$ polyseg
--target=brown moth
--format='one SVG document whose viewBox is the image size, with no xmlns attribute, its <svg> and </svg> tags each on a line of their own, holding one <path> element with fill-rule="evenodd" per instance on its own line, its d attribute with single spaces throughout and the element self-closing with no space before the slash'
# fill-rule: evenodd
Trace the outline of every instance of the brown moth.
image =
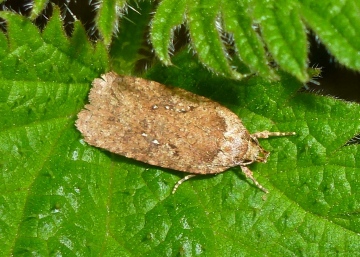
<svg viewBox="0 0 360 257">
<path fill-rule="evenodd" d="M 245 175 L 249 178 L 261 189 L 267 193 L 268 191 L 256 181 L 247 165 L 256 162 L 266 162 L 269 153 L 259 145 L 258 138 L 267 138 L 271 136 L 281 136 L 294 135 L 294 132 L 262 132 L 250 134 L 236 115 L 228 109 L 209 99 L 189 92 L 179 88 L 168 87 L 157 82 L 129 76 L 121 76 L 112 71 L 94 80 L 89 96 L 90 103 L 78 114 L 76 125 L 88 144 L 108 150 L 114 153 L 138 160 L 149 164 L 185 172 L 189 174 L 175 184 L 173 194 L 181 183 L 197 174 L 217 174 L 235 166 L 240 166 Z"/>
</svg>

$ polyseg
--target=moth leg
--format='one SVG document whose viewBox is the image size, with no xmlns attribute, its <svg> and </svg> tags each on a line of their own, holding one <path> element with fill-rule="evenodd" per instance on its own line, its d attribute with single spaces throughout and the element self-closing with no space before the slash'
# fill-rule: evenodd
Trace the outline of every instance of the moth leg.
<svg viewBox="0 0 360 257">
<path fill-rule="evenodd" d="M 263 132 L 258 132 L 251 135 L 252 137 L 259 138 L 267 138 L 271 136 L 287 136 L 296 135 L 296 133 L 294 132 L 277 132 L 261 131 Z"/>
<path fill-rule="evenodd" d="M 262 186 L 253 176 L 253 173 L 252 172 L 248 167 L 244 166 L 240 166 L 242 170 L 242 171 L 245 175 L 248 178 L 252 180 L 257 187 L 266 193 L 269 193 L 269 191 Z"/>
<path fill-rule="evenodd" d="M 175 185 L 172 191 L 172 194 L 174 194 L 179 186 L 184 182 L 189 179 L 196 176 L 196 175 L 195 175 L 192 174 L 188 175 L 178 181 Z"/>
</svg>

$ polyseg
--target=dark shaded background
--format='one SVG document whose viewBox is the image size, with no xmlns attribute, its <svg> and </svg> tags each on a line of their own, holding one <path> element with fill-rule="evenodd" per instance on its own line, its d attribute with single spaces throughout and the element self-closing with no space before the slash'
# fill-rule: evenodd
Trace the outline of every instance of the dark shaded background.
<svg viewBox="0 0 360 257">
<path fill-rule="evenodd" d="M 359 73 L 345 68 L 339 64 L 335 60 L 321 43 L 311 32 L 308 37 L 310 42 L 309 57 L 309 67 L 321 67 L 322 71 L 321 78 L 316 79 L 319 85 L 310 82 L 307 84 L 308 90 L 323 95 L 330 95 L 344 100 L 360 102 L 360 77 Z M 95 28 L 94 20 L 96 13 L 96 1 L 88 0 L 82 0 L 78 1 L 74 0 L 53 0 L 49 2 L 60 6 L 65 28 L 68 35 L 71 35 L 73 27 L 74 16 L 81 21 L 85 27 L 90 38 L 93 40 L 100 38 L 98 32 Z M 29 15 L 32 7 L 32 1 L 28 0 L 23 1 L 13 0 L 9 0 L 0 4 L 0 10 L 11 10 L 24 15 Z M 48 19 L 52 14 L 52 4 L 48 4 L 46 8 L 40 16 L 34 21 L 41 29 L 45 27 Z M 149 57 L 139 61 L 137 66 L 140 70 L 150 65 L 153 61 L 155 57 L 153 52 L 149 50 L 148 52 L 141 52 L 141 54 Z M 187 42 L 186 29 L 181 29 L 177 32 L 175 50 L 183 47 Z M 141 13 L 140 7 L 133 1 L 130 5 Z M 6 31 L 6 24 L 2 22 L 2 28 Z M 133 12 L 135 11 L 128 7 L 127 12 Z M 149 44 L 145 39 L 146 35 L 144 35 L 144 44 Z M 151 47 L 145 47 L 142 49 L 151 49 Z M 154 9 L 156 5 L 154 2 Z"/>
</svg>

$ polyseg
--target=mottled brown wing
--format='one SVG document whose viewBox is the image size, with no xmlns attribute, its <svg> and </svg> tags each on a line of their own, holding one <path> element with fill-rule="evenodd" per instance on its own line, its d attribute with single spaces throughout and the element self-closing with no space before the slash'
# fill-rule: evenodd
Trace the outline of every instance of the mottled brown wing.
<svg viewBox="0 0 360 257">
<path fill-rule="evenodd" d="M 112 152 L 150 164 L 185 172 L 202 174 L 222 172 L 230 167 L 238 165 L 242 160 L 242 156 L 247 152 L 249 134 L 237 116 L 226 108 L 206 98 L 178 88 L 167 87 L 159 83 L 129 76 L 120 76 L 115 73 L 111 72 L 104 75 L 102 79 L 95 79 L 89 97 L 90 103 L 78 115 L 76 125 L 83 135 L 88 144 L 108 150 Z"/>
</svg>

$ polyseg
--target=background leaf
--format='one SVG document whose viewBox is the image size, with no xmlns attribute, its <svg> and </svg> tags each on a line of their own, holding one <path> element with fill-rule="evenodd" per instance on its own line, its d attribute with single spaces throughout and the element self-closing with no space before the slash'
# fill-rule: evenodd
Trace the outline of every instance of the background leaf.
<svg viewBox="0 0 360 257">
<path fill-rule="evenodd" d="M 115 31 L 116 32 L 118 28 L 118 20 L 120 16 L 121 12 L 125 7 L 126 1 L 124 0 L 103 0 L 99 5 L 96 20 L 96 24 L 99 31 L 103 38 L 105 45 L 109 45 L 111 43 L 111 39 Z"/>
<path fill-rule="evenodd" d="M 249 15 L 245 11 L 249 8 L 245 8 L 247 2 L 223 1 L 221 5 L 223 10 L 223 18 L 224 22 L 225 30 L 233 34 L 234 39 L 234 43 L 236 46 L 237 53 L 244 62 L 248 64 L 252 71 L 257 72 L 262 76 L 273 78 L 277 78 L 273 70 L 268 66 L 268 62 L 265 56 L 265 50 L 262 43 L 260 36 L 252 29 L 248 29 L 252 27 L 253 22 Z"/>
<path fill-rule="evenodd" d="M 307 51 L 306 28 L 303 21 L 318 35 L 320 39 L 340 62 L 348 67 L 356 70 L 360 69 L 359 33 L 360 29 L 359 7 L 357 2 L 353 0 L 345 1 L 300 1 L 276 0 L 264 1 L 260 0 L 246 1 L 186 1 L 186 22 L 194 51 L 204 65 L 215 72 L 234 78 L 243 78 L 233 66 L 237 63 L 227 60 L 229 51 L 225 47 L 228 43 L 225 39 L 227 32 L 233 38 L 237 56 L 254 72 L 269 79 L 277 78 L 266 66 L 268 57 L 264 49 L 270 54 L 270 61 L 273 59 L 284 70 L 304 82 L 309 80 L 307 73 Z M 180 17 L 179 10 L 172 8 L 162 8 L 162 4 L 160 4 L 153 21 L 152 31 L 170 31 L 173 23 L 172 11 L 176 17 Z M 168 48 L 172 35 L 164 32 L 164 37 L 152 42 L 155 50 L 163 60 L 166 55 L 163 50 Z M 253 25 L 258 25 L 258 31 L 254 32 Z M 169 60 L 165 58 L 165 63 L 170 64 Z M 165 0 L 170 5 L 173 1 Z"/>
<path fill-rule="evenodd" d="M 133 9 L 129 9 L 129 13 L 127 14 L 126 19 L 121 20 L 121 25 L 118 32 L 116 37 L 114 38 L 110 47 L 110 51 L 112 66 L 115 71 L 120 74 L 133 74 L 135 65 L 142 59 L 147 58 L 141 52 L 149 52 L 149 49 L 144 49 L 144 41 L 146 41 L 147 34 L 146 33 L 148 25 L 150 21 L 150 13 L 153 7 L 153 3 L 147 1 L 143 1 L 138 7 L 139 11 L 134 11 Z"/>
<path fill-rule="evenodd" d="M 144 38 L 149 38 L 159 59 L 166 65 L 171 65 L 171 55 L 177 42 L 182 40 L 189 41 L 191 48 L 196 54 L 203 65 L 215 73 L 234 79 L 242 79 L 247 73 L 254 73 L 268 79 L 277 79 L 277 67 L 274 62 L 283 70 L 294 76 L 302 82 L 308 82 L 311 78 L 308 73 L 308 48 L 307 35 L 309 31 L 314 33 L 315 37 L 323 43 L 339 63 L 354 70 L 360 70 L 360 16 L 358 15 L 360 8 L 358 1 L 354 0 L 341 1 L 273 0 L 224 1 L 220 0 L 204 1 L 185 1 L 164 0 L 159 2 L 158 6 L 151 21 L 151 27 Z M 96 14 L 95 25 L 90 28 L 92 36 L 96 35 L 101 37 L 106 46 L 112 45 L 113 34 L 117 34 L 119 27 L 119 19 L 123 18 L 128 8 L 135 9 L 141 6 L 151 6 L 155 3 L 149 0 L 145 5 L 142 1 L 110 0 L 105 0 L 98 3 L 89 4 Z M 23 3 L 23 13 L 31 10 L 30 17 L 33 19 L 41 17 L 41 12 L 48 6 L 49 0 L 37 0 L 30 3 Z M 180 28 L 186 27 L 189 39 L 177 38 L 173 32 Z M 142 15 L 147 16 L 154 10 L 143 8 Z M 71 1 L 63 5 L 65 14 L 69 8 Z M 139 29 L 141 23 L 147 19 L 139 18 Z M 137 20 L 132 21 L 137 24 Z"/>
<path fill-rule="evenodd" d="M 107 65 L 107 54 L 104 46 L 100 43 L 96 44 L 96 49 L 87 41 L 85 32 L 79 24 L 75 25 L 74 37 L 70 40 L 65 38 L 60 19 L 59 10 L 55 9 L 54 15 L 42 35 L 28 19 L 10 12 L 1 12 L 0 16 L 7 21 L 9 47 L 2 54 L 0 64 L 1 80 L 0 95 L 1 117 L 0 156 L 1 182 L 0 217 L 1 222 L 0 247 L 2 256 L 36 254 L 43 256 L 59 253 L 63 254 L 76 252 L 76 240 L 82 239 L 75 235 L 84 233 L 76 229 L 73 234 L 71 228 L 78 217 L 76 207 L 84 208 L 72 195 L 79 184 L 74 184 L 72 178 L 78 177 L 83 168 L 70 167 L 60 160 L 69 154 L 68 149 L 73 133 L 68 134 L 74 127 L 73 115 L 82 107 L 87 94 L 83 89 L 88 88 L 90 79 L 104 71 Z M 6 46 L 7 38 L 2 34 L 0 46 Z M 67 243 L 75 244 L 70 247 Z M 71 226 L 64 225 L 63 221 Z"/>
<path fill-rule="evenodd" d="M 326 1 L 322 2 L 306 1 L 300 1 L 301 4 L 300 9 L 302 16 L 310 28 L 314 31 L 329 50 L 337 59 L 342 64 L 352 69 L 356 70 L 360 70 L 360 60 L 359 56 L 360 40 L 359 36 L 360 26 L 360 16 L 358 15 L 360 8 L 359 2 L 351 0 L 352 1 Z"/>
<path fill-rule="evenodd" d="M 238 115 L 250 132 L 265 130 L 278 131 L 297 131 L 297 136 L 261 140 L 261 145 L 272 153 L 267 164 L 251 164 L 254 175 L 270 192 L 267 196 L 243 176 L 238 167 L 214 176 L 195 178 L 185 183 L 171 196 L 171 190 L 176 182 L 184 173 L 163 169 L 127 159 L 87 145 L 74 125 L 77 114 L 86 102 L 91 80 L 108 70 L 108 61 L 104 45 L 100 42 L 94 45 L 85 40 L 85 31 L 76 23 L 73 37 L 69 39 L 63 35 L 58 9 L 42 33 L 27 19 L 12 13 L 0 12 L 8 26 L 7 38 L 1 34 L 0 89 L 0 247 L 2 256 L 35 255 L 46 256 L 53 255 L 74 256 L 78 255 L 131 256 L 228 256 L 249 255 L 253 256 L 324 255 L 358 256 L 360 251 L 359 230 L 359 182 L 358 145 L 343 146 L 360 131 L 359 105 L 331 98 L 297 92 L 302 85 L 290 76 L 280 73 L 280 81 L 273 84 L 255 76 L 240 82 L 212 76 L 184 50 L 173 59 L 174 67 L 169 68 L 157 66 L 150 69 L 145 76 L 168 85 L 180 86 L 199 94 L 210 97 L 228 107 Z"/>
<path fill-rule="evenodd" d="M 254 14 L 255 20 L 259 23 L 261 30 L 261 35 L 274 59 L 282 68 L 299 79 L 301 81 L 308 81 L 309 79 L 307 73 L 307 46 L 305 28 L 299 14 L 298 10 L 299 8 L 294 1 L 280 0 L 282 1 L 259 1 L 254 7 Z"/>
<path fill-rule="evenodd" d="M 191 5 L 188 2 L 187 23 L 192 45 L 202 63 L 217 73 L 230 77 L 239 79 L 244 78 L 242 74 L 235 72 L 230 66 L 227 59 L 227 53 L 223 44 L 221 41 L 221 28 L 219 23 L 217 20 L 219 10 L 221 5 L 221 1 L 203 1 L 199 0 L 197 1 L 192 1 Z M 154 46 L 155 50 L 156 46 Z"/>
<path fill-rule="evenodd" d="M 183 23 L 186 4 L 185 0 L 176 1 L 170 0 L 164 0 L 160 2 L 157 8 L 158 11 L 154 14 L 154 18 L 151 24 L 151 31 L 150 35 L 152 44 L 156 47 L 156 52 L 160 60 L 167 65 L 171 64 L 169 53 L 169 48 L 173 49 L 172 45 L 173 37 L 173 30 L 178 26 Z"/>
<path fill-rule="evenodd" d="M 33 19 L 34 19 L 40 15 L 41 13 L 46 7 L 49 2 L 49 0 L 34 0 L 33 3 L 32 7 L 30 2 L 30 4 L 28 4 L 29 8 L 31 6 L 32 8 L 30 18 Z"/>
</svg>

